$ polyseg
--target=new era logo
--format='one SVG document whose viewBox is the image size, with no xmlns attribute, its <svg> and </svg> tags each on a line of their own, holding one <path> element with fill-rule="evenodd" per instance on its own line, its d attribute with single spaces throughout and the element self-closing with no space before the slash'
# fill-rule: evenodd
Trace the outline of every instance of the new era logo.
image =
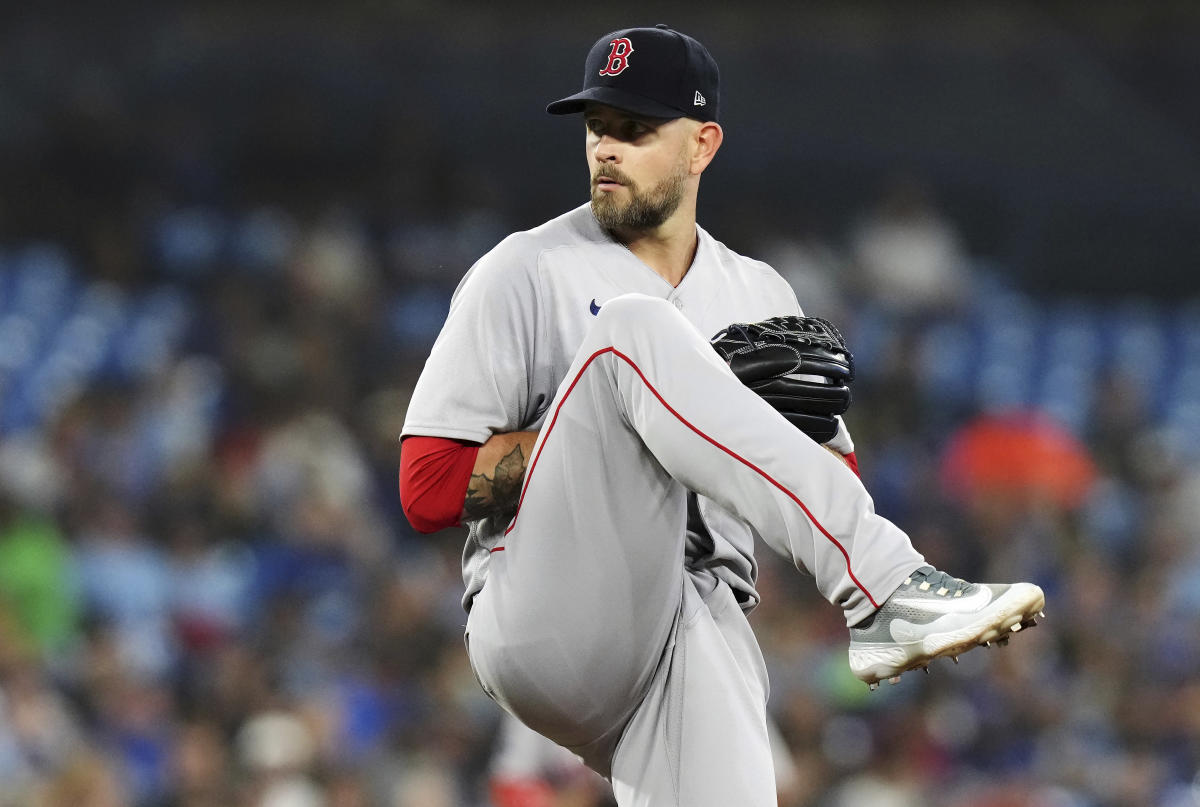
<svg viewBox="0 0 1200 807">
<path fill-rule="evenodd" d="M 706 106 L 706 100 L 704 96 L 697 90 L 694 97 L 694 106 Z"/>
</svg>

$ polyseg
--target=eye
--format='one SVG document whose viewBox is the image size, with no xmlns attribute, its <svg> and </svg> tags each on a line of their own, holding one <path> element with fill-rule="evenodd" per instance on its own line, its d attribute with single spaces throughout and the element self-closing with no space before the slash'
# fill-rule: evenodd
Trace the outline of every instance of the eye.
<svg viewBox="0 0 1200 807">
<path fill-rule="evenodd" d="M 588 131 L 598 136 L 602 134 L 604 129 L 603 122 L 597 118 L 589 118 L 585 120 L 585 125 Z"/>
<path fill-rule="evenodd" d="M 622 130 L 624 139 L 631 140 L 636 139 L 649 131 L 649 127 L 638 121 L 630 120 L 623 125 Z"/>
</svg>

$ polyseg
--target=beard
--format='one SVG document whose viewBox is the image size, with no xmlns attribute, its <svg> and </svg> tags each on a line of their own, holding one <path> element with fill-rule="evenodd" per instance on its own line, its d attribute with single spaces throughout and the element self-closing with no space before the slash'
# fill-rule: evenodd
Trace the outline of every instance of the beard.
<svg viewBox="0 0 1200 807">
<path fill-rule="evenodd" d="M 641 232 L 658 228 L 668 220 L 678 208 L 684 197 L 686 173 L 682 163 L 673 172 L 647 191 L 642 191 L 628 176 L 611 166 L 599 167 L 592 179 L 591 208 L 600 225 L 608 231 Z M 616 193 L 601 192 L 596 189 L 596 179 L 600 173 L 622 184 L 629 193 L 629 199 L 623 202 L 618 199 Z"/>
</svg>

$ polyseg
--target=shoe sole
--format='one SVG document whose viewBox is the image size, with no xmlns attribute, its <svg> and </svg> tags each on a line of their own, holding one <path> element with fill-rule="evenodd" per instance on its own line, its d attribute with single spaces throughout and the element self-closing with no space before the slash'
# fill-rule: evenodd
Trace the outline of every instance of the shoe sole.
<svg viewBox="0 0 1200 807">
<path fill-rule="evenodd" d="M 1036 617 L 1043 616 L 1045 596 L 1038 586 L 1028 583 L 1016 583 L 980 613 L 979 618 L 966 626 L 950 631 L 932 633 L 916 641 L 904 643 L 852 643 L 849 652 L 850 667 L 855 676 L 874 689 L 880 681 L 887 679 L 896 684 L 902 673 L 920 668 L 926 668 L 934 658 L 951 657 L 957 662 L 957 656 L 975 647 L 988 645 L 993 642 L 1006 644 L 1010 636 L 1023 628 L 1036 626 Z"/>
</svg>

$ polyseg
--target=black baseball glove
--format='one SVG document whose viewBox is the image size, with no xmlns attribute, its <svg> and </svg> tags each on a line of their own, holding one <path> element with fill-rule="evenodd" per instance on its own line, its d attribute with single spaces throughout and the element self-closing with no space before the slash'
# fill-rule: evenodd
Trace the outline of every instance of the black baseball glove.
<svg viewBox="0 0 1200 807">
<path fill-rule="evenodd" d="M 843 414 L 851 403 L 851 393 L 848 385 L 854 378 L 853 358 L 838 330 L 826 320 L 816 317 L 778 316 L 753 324 L 732 324 L 711 339 L 714 348 L 743 383 L 758 394 L 795 426 L 819 443 L 829 442 L 837 432 L 838 424 L 835 416 Z"/>
</svg>

